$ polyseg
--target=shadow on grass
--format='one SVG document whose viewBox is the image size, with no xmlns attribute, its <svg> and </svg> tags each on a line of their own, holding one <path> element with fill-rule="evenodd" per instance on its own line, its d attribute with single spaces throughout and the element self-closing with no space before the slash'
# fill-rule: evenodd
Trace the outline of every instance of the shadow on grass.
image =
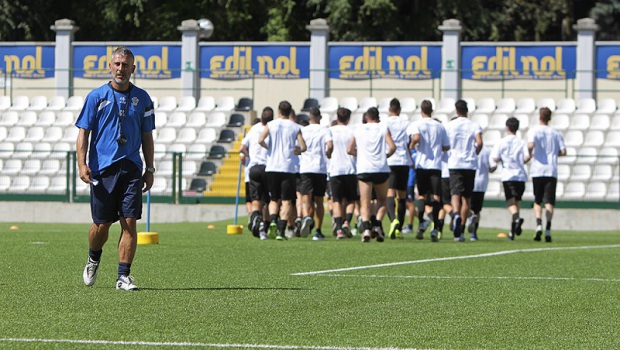
<svg viewBox="0 0 620 350">
<path fill-rule="evenodd" d="M 185 287 L 165 288 L 145 287 L 140 289 L 140 291 L 205 291 L 228 290 L 234 291 L 255 290 L 294 290 L 307 291 L 311 290 L 307 288 L 289 287 Z"/>
</svg>

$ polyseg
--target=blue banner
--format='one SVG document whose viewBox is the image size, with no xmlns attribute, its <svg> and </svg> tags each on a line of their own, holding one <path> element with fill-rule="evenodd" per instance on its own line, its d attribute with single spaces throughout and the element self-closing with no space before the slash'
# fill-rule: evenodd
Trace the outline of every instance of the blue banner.
<svg viewBox="0 0 620 350">
<path fill-rule="evenodd" d="M 551 45 L 547 46 L 466 46 L 462 48 L 462 79 L 485 80 L 516 79 L 559 80 L 574 77 L 576 66 L 576 47 L 567 45 L 556 46 Z"/>
<path fill-rule="evenodd" d="M 270 46 L 240 46 L 226 45 L 224 46 L 201 46 L 200 57 L 201 77 L 213 79 L 247 79 L 252 77 L 256 78 L 279 79 L 304 79 L 309 77 L 309 46 L 276 45 Z"/>
<path fill-rule="evenodd" d="M 160 79 L 179 78 L 181 67 L 181 46 L 159 45 L 138 45 L 129 47 L 133 53 L 135 58 L 134 62 L 136 66 L 135 77 L 145 79 Z M 90 46 L 74 46 L 74 76 L 78 78 L 110 78 L 111 74 L 108 66 L 112 57 L 112 53 L 118 46 L 94 45 Z"/>
<path fill-rule="evenodd" d="M 596 77 L 603 79 L 620 80 L 620 46 L 597 46 L 596 51 L 597 62 L 596 63 L 596 68 L 597 72 Z"/>
<path fill-rule="evenodd" d="M 29 45 L 27 46 L 0 46 L 0 56 L 4 65 L 0 67 L 0 74 L 6 74 L 18 78 L 50 78 L 54 77 L 55 59 L 55 47 L 52 45 Z"/>
<path fill-rule="evenodd" d="M 335 45 L 330 47 L 329 60 L 330 78 L 341 79 L 367 79 L 374 78 L 409 79 L 414 80 L 439 78 L 441 71 L 441 46 L 404 45 L 400 46 L 362 46 Z"/>
</svg>

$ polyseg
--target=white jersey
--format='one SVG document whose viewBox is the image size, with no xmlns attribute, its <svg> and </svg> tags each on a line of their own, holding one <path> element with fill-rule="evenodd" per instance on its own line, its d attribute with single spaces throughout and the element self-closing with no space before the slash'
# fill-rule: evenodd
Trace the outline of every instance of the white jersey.
<svg viewBox="0 0 620 350">
<path fill-rule="evenodd" d="M 411 135 L 420 134 L 420 140 L 417 147 L 416 164 L 416 168 L 421 169 L 438 170 L 442 169 L 442 157 L 444 153 L 442 149 L 445 146 L 450 146 L 450 142 L 444 126 L 437 120 L 430 118 L 424 118 L 410 125 L 409 134 Z"/>
<path fill-rule="evenodd" d="M 250 171 L 250 167 L 248 165 L 250 160 L 248 156 L 244 161 L 243 165 L 244 167 L 244 181 L 245 183 L 249 183 L 250 181 L 249 175 Z M 260 146 L 259 146 L 259 147 L 263 148 Z"/>
<path fill-rule="evenodd" d="M 496 167 L 495 163 L 491 157 L 491 150 L 487 147 L 483 147 L 478 155 L 477 160 L 477 168 L 475 177 L 474 188 L 473 192 L 486 192 L 488 186 L 489 178 L 489 167 Z"/>
<path fill-rule="evenodd" d="M 449 169 L 448 166 L 449 152 L 444 152 L 441 158 L 441 175 L 442 179 L 449 179 L 450 177 Z"/>
<path fill-rule="evenodd" d="M 527 179 L 527 175 L 524 162 L 527 152 L 527 144 L 515 135 L 507 135 L 498 142 L 493 149 L 491 156 L 494 160 L 499 159 L 502 164 L 502 172 L 501 181 L 516 181 L 525 182 Z"/>
<path fill-rule="evenodd" d="M 530 168 L 530 173 L 531 177 L 553 177 L 557 178 L 557 168 L 558 155 L 560 151 L 566 148 L 561 133 L 546 125 L 539 125 L 529 130 L 527 137 L 528 143 L 534 142 L 534 148 Z"/>
<path fill-rule="evenodd" d="M 397 116 L 390 116 L 386 122 L 396 147 L 396 150 L 392 156 L 388 158 L 388 166 L 412 166 L 412 161 L 408 146 L 410 139 L 410 135 L 408 131 L 409 122 Z"/>
<path fill-rule="evenodd" d="M 243 139 L 241 143 L 248 149 L 249 157 L 249 161 L 246 165 L 247 171 L 256 165 L 265 165 L 267 161 L 268 150 L 261 146 L 258 141 L 264 129 L 264 125 L 262 123 L 258 123 L 253 125 Z M 269 137 L 264 141 L 269 145 Z"/>
<path fill-rule="evenodd" d="M 267 124 L 269 132 L 268 154 L 265 172 L 272 172 L 295 173 L 296 169 L 297 157 L 294 153 L 298 132 L 300 132 L 301 126 L 288 119 L 279 118 L 272 121 Z"/>
<path fill-rule="evenodd" d="M 388 147 L 386 141 L 386 135 L 388 131 L 387 125 L 383 123 L 367 123 L 356 126 L 354 133 L 357 149 L 357 159 L 356 166 L 358 174 L 369 173 L 389 173 L 390 169 L 387 163 L 387 155 Z"/>
<path fill-rule="evenodd" d="M 450 156 L 448 160 L 448 165 L 449 169 L 466 169 L 475 170 L 477 166 L 477 158 L 475 141 L 477 134 L 481 134 L 482 130 L 479 124 L 465 117 L 456 117 L 447 123 L 446 129 L 450 142 Z"/>
<path fill-rule="evenodd" d="M 351 139 L 354 135 L 353 129 L 344 125 L 336 125 L 329 128 L 333 145 L 333 149 L 331 157 L 328 170 L 330 177 L 346 175 L 356 175 L 356 158 L 348 154 L 347 151 L 348 146 Z"/>
<path fill-rule="evenodd" d="M 306 144 L 307 150 L 300 157 L 300 173 L 306 173 L 327 174 L 327 142 L 331 140 L 331 135 L 328 130 L 328 129 L 318 124 L 311 124 L 301 128 L 302 135 Z"/>
</svg>

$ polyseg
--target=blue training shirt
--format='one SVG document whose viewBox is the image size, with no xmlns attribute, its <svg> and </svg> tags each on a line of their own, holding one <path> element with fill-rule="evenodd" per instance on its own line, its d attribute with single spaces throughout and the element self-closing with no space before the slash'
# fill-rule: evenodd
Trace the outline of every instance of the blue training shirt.
<svg viewBox="0 0 620 350">
<path fill-rule="evenodd" d="M 85 103 L 74 126 L 91 131 L 89 150 L 89 166 L 95 176 L 112 164 L 124 158 L 129 160 L 136 164 L 142 172 L 143 165 L 140 155 L 143 132 L 152 132 L 155 128 L 155 121 L 153 103 L 147 92 L 131 84 L 127 92 L 115 91 L 109 83 L 90 92 L 85 99 Z M 117 141 L 120 137 L 122 131 L 127 142 L 121 146 Z"/>
<path fill-rule="evenodd" d="M 414 187 L 416 183 L 416 171 L 414 167 L 410 167 L 409 171 L 408 182 L 407 186 L 410 187 Z M 417 153 L 416 149 L 412 149 L 410 150 L 412 161 L 413 159 L 413 164 L 416 164 L 416 153 Z"/>
</svg>

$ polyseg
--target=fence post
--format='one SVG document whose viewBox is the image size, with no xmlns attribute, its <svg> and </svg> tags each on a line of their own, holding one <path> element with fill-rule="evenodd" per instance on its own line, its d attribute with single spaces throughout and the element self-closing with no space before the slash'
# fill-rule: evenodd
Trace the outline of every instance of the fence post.
<svg viewBox="0 0 620 350">
<path fill-rule="evenodd" d="M 442 88 L 441 98 L 452 98 L 456 99 L 460 98 L 461 93 L 460 60 L 460 34 L 462 30 L 459 19 L 449 19 L 443 21 L 442 25 L 437 28 L 443 32 L 442 57 L 442 70 L 441 74 Z"/>
<path fill-rule="evenodd" d="M 329 89 L 328 53 L 328 47 L 330 27 L 325 19 L 315 19 L 310 21 L 310 24 L 306 26 L 306 29 L 311 32 L 310 44 L 309 91 L 309 97 L 317 99 L 319 101 L 330 94 Z"/>
<path fill-rule="evenodd" d="M 595 34 L 599 27 L 592 18 L 584 18 L 577 21 L 577 24 L 573 26 L 577 33 L 576 64 L 577 97 L 578 99 L 587 98 L 595 98 L 595 72 L 596 68 L 595 53 Z"/>
<path fill-rule="evenodd" d="M 199 52 L 199 38 L 200 28 L 198 20 L 189 19 L 184 21 L 176 28 L 182 32 L 182 43 L 181 56 L 182 68 L 181 72 L 182 92 L 183 96 L 192 96 L 198 101 L 201 93 L 200 88 Z"/>
<path fill-rule="evenodd" d="M 72 19 L 61 19 L 54 22 L 56 23 L 49 28 L 56 31 L 55 56 L 55 67 L 56 95 L 68 98 L 74 94 L 73 87 L 73 73 L 72 69 L 73 65 L 73 56 L 72 43 L 74 38 L 74 34 L 79 28 Z"/>
</svg>

